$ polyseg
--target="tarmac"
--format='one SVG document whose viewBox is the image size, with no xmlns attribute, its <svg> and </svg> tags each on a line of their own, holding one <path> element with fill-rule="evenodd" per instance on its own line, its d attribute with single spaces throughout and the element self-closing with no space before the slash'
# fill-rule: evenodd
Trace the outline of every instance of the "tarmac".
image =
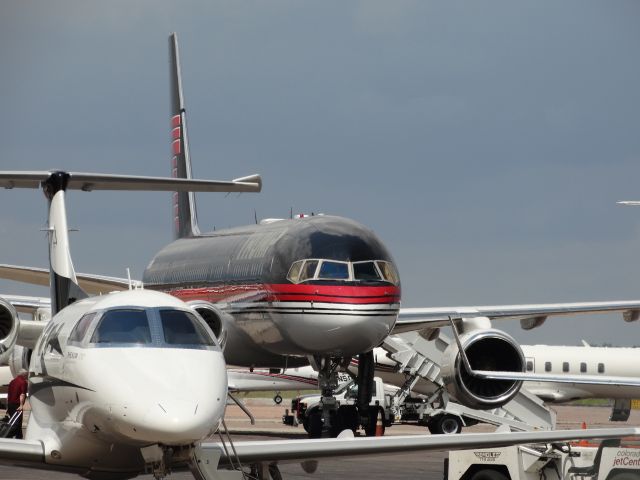
<svg viewBox="0 0 640 480">
<path fill-rule="evenodd" d="M 438 480 L 443 478 L 443 462 L 446 457 L 446 452 L 420 452 L 398 455 L 382 455 L 321 461 L 313 474 L 305 473 L 298 463 L 280 464 L 280 471 L 284 479 L 313 479 L 317 480 L 346 478 L 374 480 L 383 479 L 415 479 Z M 255 417 L 255 425 L 251 424 L 247 416 L 235 405 L 228 405 L 225 420 L 234 441 L 252 440 L 257 439 L 265 440 L 283 438 L 306 438 L 306 433 L 302 426 L 294 427 L 282 425 L 282 417 L 285 412 L 287 399 L 278 407 L 269 399 L 248 399 L 244 402 Z M 589 428 L 620 426 L 640 426 L 640 410 L 633 410 L 628 422 L 609 422 L 610 407 L 553 406 L 558 416 L 558 428 L 563 429 L 581 428 L 584 421 Z M 77 480 L 82 477 L 69 474 L 8 466 L 0 466 L 0 479 L 15 480 Z M 428 434 L 427 428 L 409 425 L 394 425 L 386 430 L 385 435 L 397 435 Z M 467 432 L 490 432 L 495 428 L 485 424 L 463 429 Z M 176 472 L 167 479 L 186 480 L 194 478 L 187 472 Z M 154 479 L 149 474 L 137 478 L 148 480 Z"/>
</svg>

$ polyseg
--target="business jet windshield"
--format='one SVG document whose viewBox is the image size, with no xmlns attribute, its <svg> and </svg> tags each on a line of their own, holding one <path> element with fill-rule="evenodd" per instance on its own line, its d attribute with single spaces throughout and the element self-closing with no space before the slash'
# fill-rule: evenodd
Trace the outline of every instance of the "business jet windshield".
<svg viewBox="0 0 640 480">
<path fill-rule="evenodd" d="M 148 347 L 165 348 L 201 349 L 219 350 L 219 346 L 201 319 L 191 312 L 185 310 L 170 308 L 119 308 L 87 313 L 75 325 L 69 337 L 69 344 L 80 347 L 95 348 Z"/>
</svg>

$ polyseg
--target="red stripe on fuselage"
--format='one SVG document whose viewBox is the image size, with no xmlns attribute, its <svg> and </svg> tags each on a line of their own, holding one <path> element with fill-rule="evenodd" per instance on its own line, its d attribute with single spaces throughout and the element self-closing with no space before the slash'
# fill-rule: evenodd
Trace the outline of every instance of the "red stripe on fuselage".
<svg viewBox="0 0 640 480">
<path fill-rule="evenodd" d="M 261 301 L 276 302 L 315 302 L 349 304 L 383 304 L 398 303 L 400 299 L 400 288 L 393 286 L 351 286 L 329 285 L 289 284 L 249 284 L 247 285 L 230 285 L 172 290 L 171 294 L 185 301 L 200 299 L 204 299 L 213 303 L 224 301 L 229 302 L 257 302 Z"/>
</svg>

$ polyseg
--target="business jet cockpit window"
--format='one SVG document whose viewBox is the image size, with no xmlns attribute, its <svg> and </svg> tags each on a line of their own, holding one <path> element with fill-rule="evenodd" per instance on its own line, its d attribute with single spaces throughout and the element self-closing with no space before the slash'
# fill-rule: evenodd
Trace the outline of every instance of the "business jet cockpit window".
<svg viewBox="0 0 640 480">
<path fill-rule="evenodd" d="M 202 324 L 196 319 L 194 315 L 185 311 L 164 309 L 159 311 L 164 337 L 165 343 L 169 345 L 191 345 L 214 346 L 215 342 Z"/>
<path fill-rule="evenodd" d="M 361 283 L 370 282 L 387 282 L 395 285 L 399 285 L 399 277 L 395 268 L 392 263 L 380 260 L 375 260 L 356 262 L 352 262 L 318 259 L 308 259 L 294 262 L 291 266 L 287 275 L 287 279 L 293 283 L 297 284 L 308 281 L 321 280 L 341 281 Z"/>
<path fill-rule="evenodd" d="M 98 325 L 93 334 L 91 339 L 91 343 L 100 344 L 151 344 L 151 332 L 146 310 L 120 309 L 117 310 L 109 310 L 103 313 Z"/>
</svg>

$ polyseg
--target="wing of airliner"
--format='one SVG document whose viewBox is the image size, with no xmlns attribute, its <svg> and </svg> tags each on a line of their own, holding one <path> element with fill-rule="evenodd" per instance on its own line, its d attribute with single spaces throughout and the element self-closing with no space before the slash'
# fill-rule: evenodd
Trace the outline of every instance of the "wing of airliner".
<svg viewBox="0 0 640 480">
<path fill-rule="evenodd" d="M 485 306 L 438 307 L 416 308 L 401 308 L 393 334 L 424 329 L 449 326 L 449 318 L 463 318 L 486 317 L 492 320 L 502 319 L 519 320 L 523 329 L 531 329 L 539 326 L 550 316 L 563 316 L 592 313 L 600 313 L 621 312 L 625 321 L 634 321 L 640 318 L 640 299 L 631 301 L 617 301 L 570 303 L 535 304 Z M 78 284 L 88 293 L 97 294 L 129 289 L 129 280 L 122 278 L 82 273 L 77 273 Z M 49 269 L 4 264 L 0 264 L 0 277 L 25 283 L 40 285 L 49 285 Z M 140 284 L 140 280 L 133 280 L 134 285 Z"/>
<path fill-rule="evenodd" d="M 629 322 L 637 320 L 640 315 L 640 299 L 631 301 L 618 301 L 544 304 L 482 306 L 419 308 L 401 308 L 396 325 L 392 333 L 399 333 L 423 329 L 444 327 L 450 325 L 450 319 L 484 317 L 494 320 L 507 319 L 520 321 L 522 328 L 528 330 L 540 326 L 550 316 L 564 316 L 591 313 L 600 313 L 621 312 L 625 321 Z"/>
<path fill-rule="evenodd" d="M 640 436 L 640 428 L 612 428 L 604 429 L 566 430 L 522 432 L 468 433 L 456 435 L 421 435 L 374 437 L 357 437 L 350 436 L 334 439 L 322 439 L 270 440 L 234 442 L 233 449 L 218 442 L 204 442 L 196 449 L 195 458 L 198 468 L 216 470 L 218 465 L 224 466 L 238 460 L 245 465 L 260 463 L 287 462 L 367 455 L 402 453 L 417 451 L 454 450 L 473 448 L 490 448 L 529 443 L 547 443 L 571 440 L 634 437 Z M 0 439 L 0 464 L 12 464 L 35 468 L 65 471 L 73 471 L 59 460 L 55 460 L 55 464 L 47 463 L 47 457 L 41 442 L 33 440 Z"/>
</svg>

